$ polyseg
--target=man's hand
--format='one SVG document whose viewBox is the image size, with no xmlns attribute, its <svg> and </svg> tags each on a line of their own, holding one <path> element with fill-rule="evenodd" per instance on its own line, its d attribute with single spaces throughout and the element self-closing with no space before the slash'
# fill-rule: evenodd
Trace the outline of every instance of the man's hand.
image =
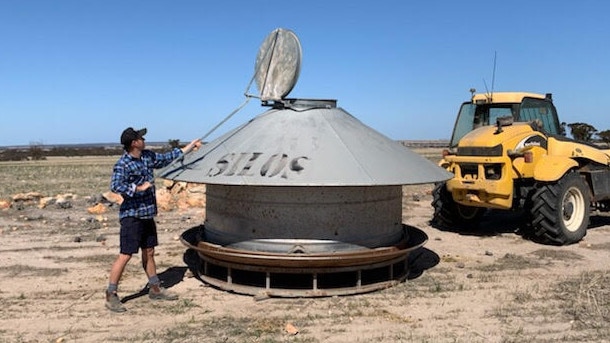
<svg viewBox="0 0 610 343">
<path fill-rule="evenodd" d="M 140 185 L 136 186 L 136 190 L 137 192 L 141 192 L 146 190 L 152 186 L 152 184 L 150 182 L 146 181 Z"/>
<path fill-rule="evenodd" d="M 200 140 L 199 138 L 192 141 L 183 148 L 181 149 L 183 153 L 186 153 L 194 149 L 198 149 L 202 144 L 201 138 Z"/>
</svg>

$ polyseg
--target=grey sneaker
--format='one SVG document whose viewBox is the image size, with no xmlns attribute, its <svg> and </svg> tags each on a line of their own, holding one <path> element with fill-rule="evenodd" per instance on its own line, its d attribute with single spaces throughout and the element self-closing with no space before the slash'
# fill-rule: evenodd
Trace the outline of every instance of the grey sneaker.
<svg viewBox="0 0 610 343">
<path fill-rule="evenodd" d="M 126 309 L 120 301 L 117 294 L 115 293 L 106 293 L 106 300 L 105 305 L 110 311 L 117 312 L 124 312 L 127 310 Z"/>
<path fill-rule="evenodd" d="M 159 287 L 160 291 L 158 292 L 154 292 L 152 288 L 150 289 L 149 290 L 149 298 L 153 300 L 177 300 L 179 296 L 169 291 L 162 287 Z"/>
</svg>

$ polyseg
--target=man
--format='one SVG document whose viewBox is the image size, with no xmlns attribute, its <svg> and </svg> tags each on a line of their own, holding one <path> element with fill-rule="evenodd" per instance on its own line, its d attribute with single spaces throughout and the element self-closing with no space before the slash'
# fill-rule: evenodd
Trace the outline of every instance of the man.
<svg viewBox="0 0 610 343">
<path fill-rule="evenodd" d="M 161 154 L 145 149 L 145 139 L 146 129 L 136 130 L 130 127 L 122 131 L 121 140 L 125 152 L 114 166 L 111 182 L 111 190 L 122 195 L 124 200 L 120 207 L 120 253 L 111 268 L 108 287 L 106 291 L 106 306 L 110 311 L 121 312 L 127 311 L 117 296 L 118 284 L 126 265 L 134 254 L 141 249 L 142 265 L 148 278 L 149 298 L 155 300 L 176 300 L 178 296 L 161 287 L 154 258 L 154 250 L 158 243 L 157 233 L 154 218 L 157 212 L 153 169 L 162 168 L 192 149 L 201 146 L 201 139 L 195 139 L 182 149 L 176 148 L 169 152 Z"/>
</svg>

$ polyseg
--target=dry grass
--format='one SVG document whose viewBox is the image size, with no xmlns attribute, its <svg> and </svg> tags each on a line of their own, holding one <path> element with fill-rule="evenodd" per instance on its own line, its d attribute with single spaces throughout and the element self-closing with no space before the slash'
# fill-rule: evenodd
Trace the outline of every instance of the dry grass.
<svg viewBox="0 0 610 343">
<path fill-rule="evenodd" d="M 498 259 L 495 263 L 478 267 L 478 269 L 484 272 L 494 272 L 510 270 L 520 270 L 540 267 L 541 263 L 536 259 L 530 258 L 516 254 L 508 253 L 502 257 Z"/>
<path fill-rule="evenodd" d="M 561 301 L 565 306 L 562 307 L 573 322 L 576 329 L 583 330 L 597 330 L 605 333 L 605 339 L 610 338 L 610 273 L 607 271 L 592 271 L 590 272 L 584 272 L 579 276 L 560 282 L 555 286 L 554 291 L 557 299 Z"/>
<path fill-rule="evenodd" d="M 343 334 L 352 322 L 366 322 L 383 321 L 404 329 L 378 333 L 374 341 L 387 342 L 437 342 L 439 337 L 432 333 L 416 333 L 413 329 L 419 325 L 410 312 L 397 313 L 385 308 L 379 308 L 374 305 L 389 297 L 388 301 L 399 301 L 405 304 L 419 300 L 427 302 L 440 297 L 448 300 L 465 290 L 453 277 L 447 277 L 446 272 L 431 272 L 418 279 L 371 295 L 311 300 L 297 300 L 276 303 L 276 313 L 284 311 L 284 315 L 270 314 L 263 316 L 248 317 L 237 315 L 215 316 L 213 312 L 188 300 L 169 305 L 160 310 L 166 313 L 190 315 L 191 320 L 178 322 L 171 326 L 144 334 L 114 336 L 113 341 L 149 342 L 153 341 L 176 342 L 200 342 L 202 337 L 211 342 L 323 342 L 313 330 L 324 326 L 324 335 L 329 338 Z M 506 293 L 505 299 L 487 315 L 501 323 L 501 336 L 489 336 L 482 333 L 472 332 L 468 342 L 554 342 L 559 339 L 565 342 L 604 342 L 610 339 L 609 273 L 596 270 L 549 284 L 542 282 L 523 288 L 518 286 L 514 291 Z M 298 335 L 293 337 L 287 336 L 283 329 L 288 321 L 302 328 Z M 455 311 L 436 315 L 439 321 L 449 320 L 460 313 Z M 503 265 L 509 269 L 499 269 L 490 273 L 514 270 L 513 262 Z M 566 332 L 562 323 L 571 323 L 571 329 Z M 364 342 L 355 335 L 353 342 Z M 443 337 L 442 342 L 451 341 L 451 337 Z M 535 323 L 536 330 L 532 330 L 531 323 Z M 466 341 L 461 339 L 456 336 L 454 341 Z M 300 312 L 298 308 L 307 308 Z"/>
<path fill-rule="evenodd" d="M 71 193 L 79 195 L 91 195 L 107 191 L 109 187 L 112 168 L 119 156 L 111 156 L 107 157 L 69 157 L 49 158 L 48 160 L 36 161 L 0 162 L 0 199 L 6 199 L 17 193 L 38 192 L 46 196 L 54 196 L 58 194 Z"/>
<path fill-rule="evenodd" d="M 205 310 L 195 308 L 192 314 L 191 320 L 177 324 L 169 328 L 161 329 L 134 336 L 128 335 L 117 335 L 109 341 L 124 342 L 201 342 L 203 337 L 206 342 L 225 342 L 230 343 L 253 342 L 287 342 L 286 337 L 282 331 L 287 322 L 285 318 L 277 317 L 256 318 L 236 316 L 224 316 L 220 317 L 208 316 Z M 309 338 L 303 335 L 293 336 L 289 341 L 297 343 L 318 342 L 317 340 Z"/>
<path fill-rule="evenodd" d="M 542 260 L 566 261 L 582 260 L 583 256 L 573 252 L 564 250 L 552 249 L 539 249 L 530 253 L 536 256 Z"/>
</svg>

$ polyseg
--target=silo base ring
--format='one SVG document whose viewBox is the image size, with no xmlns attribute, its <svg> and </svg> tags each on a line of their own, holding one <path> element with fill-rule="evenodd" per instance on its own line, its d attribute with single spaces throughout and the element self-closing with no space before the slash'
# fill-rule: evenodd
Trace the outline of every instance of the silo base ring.
<svg viewBox="0 0 610 343">
<path fill-rule="evenodd" d="M 190 260 L 189 266 L 202 281 L 223 290 L 248 295 L 274 297 L 320 297 L 366 293 L 391 287 L 405 280 L 409 272 L 408 257 L 411 252 L 422 247 L 427 242 L 427 235 L 421 230 L 403 224 L 406 240 L 394 246 L 353 251 L 311 254 L 285 254 L 258 252 L 233 249 L 207 243 L 200 240 L 203 226 L 194 227 L 184 232 L 181 238 L 182 243 L 198 256 Z"/>
</svg>

